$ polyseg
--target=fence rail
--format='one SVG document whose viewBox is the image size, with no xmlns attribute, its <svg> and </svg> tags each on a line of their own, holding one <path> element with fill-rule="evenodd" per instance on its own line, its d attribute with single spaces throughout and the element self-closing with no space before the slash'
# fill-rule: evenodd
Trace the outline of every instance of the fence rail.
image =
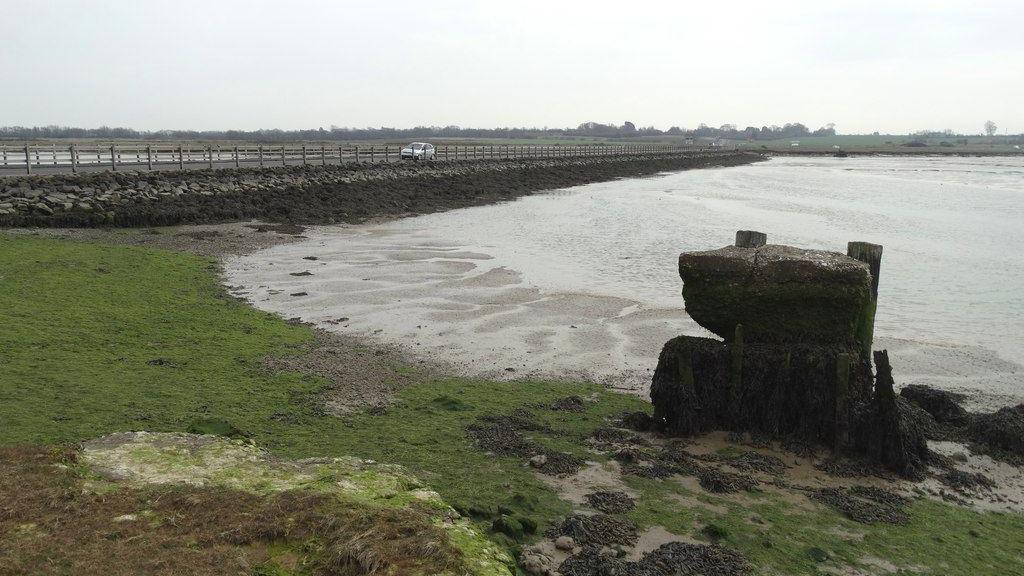
<svg viewBox="0 0 1024 576">
<path fill-rule="evenodd" d="M 0 173 L 13 172 L 31 174 L 35 171 L 77 172 L 83 168 L 118 170 L 200 167 L 207 168 L 236 168 L 245 166 L 320 165 L 367 162 L 386 162 L 399 161 L 402 147 L 393 145 L 275 145 L 204 146 L 164 144 L 90 145 L 77 144 L 63 145 L 33 145 L 15 146 L 0 144 Z M 443 145 L 435 147 L 435 155 L 429 161 L 452 161 L 494 159 L 531 159 L 641 155 L 652 155 L 683 152 L 707 152 L 709 148 L 690 146 L 685 147 L 649 144 L 599 145 Z"/>
</svg>

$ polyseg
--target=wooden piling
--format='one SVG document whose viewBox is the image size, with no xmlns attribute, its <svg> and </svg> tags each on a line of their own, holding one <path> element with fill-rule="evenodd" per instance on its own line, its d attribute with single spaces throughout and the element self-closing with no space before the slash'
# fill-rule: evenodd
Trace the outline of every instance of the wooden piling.
<svg viewBox="0 0 1024 576">
<path fill-rule="evenodd" d="M 835 421 L 833 452 L 839 454 L 849 443 L 849 385 L 851 362 L 850 354 L 843 353 L 836 356 L 835 407 L 834 421 Z"/>
<path fill-rule="evenodd" d="M 735 243 L 735 247 L 754 248 L 766 245 L 767 240 L 767 236 L 765 233 L 748 230 L 741 230 L 736 232 Z"/>
<path fill-rule="evenodd" d="M 875 380 L 875 399 L 879 407 L 879 410 L 884 412 L 888 410 L 895 409 L 896 401 L 896 396 L 894 388 L 894 380 L 892 376 L 892 371 L 888 356 L 887 349 L 873 352 L 874 361 L 876 369 Z"/>
<path fill-rule="evenodd" d="M 879 283 L 880 263 L 884 246 L 864 242 L 856 241 L 848 243 L 847 254 L 848 256 L 868 264 L 872 278 L 872 289 L 873 297 L 877 299 Z"/>
<path fill-rule="evenodd" d="M 872 288 L 872 301 L 866 306 L 859 323 L 857 333 L 861 346 L 862 359 L 870 363 L 872 350 L 874 321 L 877 307 L 880 267 L 883 249 L 881 245 L 856 241 L 848 243 L 847 254 L 850 257 L 866 263 L 868 265 L 871 276 Z"/>
</svg>

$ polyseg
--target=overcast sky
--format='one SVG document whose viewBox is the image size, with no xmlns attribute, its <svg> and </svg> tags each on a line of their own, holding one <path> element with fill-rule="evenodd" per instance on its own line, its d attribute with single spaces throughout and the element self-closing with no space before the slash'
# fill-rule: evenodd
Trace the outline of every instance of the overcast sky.
<svg viewBox="0 0 1024 576">
<path fill-rule="evenodd" d="M 691 128 L 699 124 L 769 125 L 800 121 L 814 128 L 833 121 L 841 133 L 902 133 L 927 128 L 979 133 L 986 119 L 996 121 L 1000 133 L 1024 131 L 1024 1 L 753 1 L 698 2 L 525 0 L 472 2 L 437 0 L 342 1 L 176 0 L 0 0 L 0 125 L 127 126 L 137 128 L 240 129 L 441 125 L 566 127 L 590 121 Z"/>
</svg>

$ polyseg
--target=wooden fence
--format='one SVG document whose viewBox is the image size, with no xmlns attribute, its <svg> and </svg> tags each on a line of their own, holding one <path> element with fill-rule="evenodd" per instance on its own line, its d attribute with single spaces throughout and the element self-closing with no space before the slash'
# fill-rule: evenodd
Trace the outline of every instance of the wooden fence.
<svg viewBox="0 0 1024 576">
<path fill-rule="evenodd" d="M 84 144 L 15 146 L 0 144 L 0 171 L 9 170 L 30 174 L 35 170 L 77 172 L 80 168 L 123 169 L 154 169 L 162 167 L 184 169 L 188 166 L 206 168 L 226 168 L 247 166 L 318 165 L 367 162 L 386 162 L 399 161 L 402 147 L 394 145 L 272 145 L 206 146 L 166 144 L 88 145 Z M 436 147 L 433 161 L 444 161 L 494 159 L 527 159 L 645 155 L 708 151 L 704 148 L 645 144 L 631 145 L 503 145 L 442 145 Z"/>
</svg>

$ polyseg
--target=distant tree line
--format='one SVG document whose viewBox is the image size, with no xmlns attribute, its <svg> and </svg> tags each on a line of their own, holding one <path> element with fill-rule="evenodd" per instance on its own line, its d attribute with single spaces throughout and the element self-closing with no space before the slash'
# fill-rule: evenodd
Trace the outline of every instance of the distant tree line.
<svg viewBox="0 0 1024 576">
<path fill-rule="evenodd" d="M 328 129 L 323 128 L 299 130 L 264 129 L 251 131 L 237 130 L 168 130 L 146 131 L 117 127 L 82 128 L 59 126 L 26 127 L 16 126 L 0 127 L 0 138 L 25 140 L 66 138 L 71 139 L 148 139 L 175 140 L 235 140 L 272 142 L 306 140 L 329 140 L 344 141 L 386 139 L 408 140 L 438 138 L 506 138 L 529 139 L 566 137 L 629 138 L 652 136 L 762 140 L 811 136 L 830 136 L 836 134 L 834 125 L 830 124 L 813 131 L 801 123 L 757 127 L 749 126 L 741 130 L 731 123 L 716 128 L 701 124 L 695 129 L 686 129 L 675 126 L 663 131 L 652 126 L 639 127 L 628 121 L 621 125 L 587 122 L 573 128 L 464 128 L 457 126 L 423 126 L 412 128 L 352 128 L 332 126 Z"/>
</svg>

